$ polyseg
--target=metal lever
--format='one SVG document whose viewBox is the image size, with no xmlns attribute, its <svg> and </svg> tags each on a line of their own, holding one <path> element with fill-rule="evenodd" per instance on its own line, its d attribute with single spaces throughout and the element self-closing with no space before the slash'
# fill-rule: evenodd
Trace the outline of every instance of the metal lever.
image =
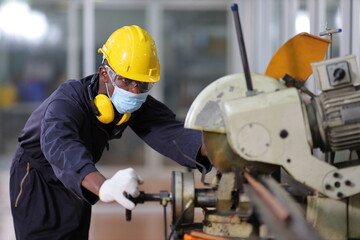
<svg viewBox="0 0 360 240">
<path fill-rule="evenodd" d="M 255 94 L 252 83 L 250 71 L 249 67 L 248 62 L 245 45 L 243 36 L 242 31 L 239 14 L 238 11 L 238 5 L 234 3 L 234 4 L 231 5 L 231 9 L 233 13 L 236 30 L 237 34 L 238 42 L 240 50 L 243 66 L 248 93 L 246 94 L 250 96 Z"/>
<path fill-rule="evenodd" d="M 160 191 L 160 193 L 158 194 L 147 194 L 143 192 L 145 191 L 140 191 L 140 195 L 139 196 L 135 198 L 131 196 L 132 195 L 126 193 L 125 196 L 130 200 L 136 205 L 140 203 L 141 204 L 142 204 L 146 201 L 159 201 L 161 205 L 167 204 L 168 201 L 171 201 L 170 192 L 164 191 Z M 131 221 L 132 215 L 132 210 L 126 209 L 125 213 L 126 217 L 126 221 Z"/>
<path fill-rule="evenodd" d="M 327 36 L 325 35 L 329 36 L 329 40 L 331 41 L 328 51 L 327 58 L 330 59 L 332 58 L 332 35 L 337 33 L 341 33 L 342 31 L 342 29 L 341 28 L 335 29 L 330 29 L 326 27 L 326 30 L 324 31 L 319 33 L 319 36 Z"/>
<path fill-rule="evenodd" d="M 132 215 L 132 210 L 126 209 L 125 212 L 126 217 L 126 221 L 131 221 Z M 136 199 L 137 198 L 133 198 L 130 194 L 125 193 L 125 197 L 129 199 L 130 200 L 135 203 L 135 205 L 137 204 Z"/>
</svg>

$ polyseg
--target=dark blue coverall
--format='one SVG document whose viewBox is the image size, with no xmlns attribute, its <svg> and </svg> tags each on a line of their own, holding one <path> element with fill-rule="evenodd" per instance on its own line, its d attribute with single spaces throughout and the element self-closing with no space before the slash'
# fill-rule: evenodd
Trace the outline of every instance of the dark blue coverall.
<svg viewBox="0 0 360 240">
<path fill-rule="evenodd" d="M 121 137 L 123 130 L 128 126 L 142 139 L 155 150 L 184 166 L 195 168 L 195 164 L 184 157 L 174 145 L 174 139 L 183 153 L 211 167 L 207 160 L 198 155 L 201 144 L 201 132 L 182 128 L 183 124 L 175 119 L 175 114 L 163 104 L 149 95 L 146 101 L 139 110 L 133 113 L 129 121 L 119 126 L 112 124 L 103 124 L 98 121 L 91 107 L 87 90 L 92 78 L 95 82 L 91 86 L 91 91 L 94 96 L 98 93 L 98 75 L 92 75 L 80 80 L 70 80 L 64 83 L 56 90 L 31 114 L 18 139 L 19 144 L 11 165 L 10 188 L 11 207 L 16 235 L 17 239 L 44 239 L 49 240 L 62 239 L 88 239 L 91 214 L 91 205 L 98 201 L 98 197 L 81 186 L 81 182 L 87 174 L 97 170 L 95 165 L 100 159 L 109 140 Z"/>
</svg>

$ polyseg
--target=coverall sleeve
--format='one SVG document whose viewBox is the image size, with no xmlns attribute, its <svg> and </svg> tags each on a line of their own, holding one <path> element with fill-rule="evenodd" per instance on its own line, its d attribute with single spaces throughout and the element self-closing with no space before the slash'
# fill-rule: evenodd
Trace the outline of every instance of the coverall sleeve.
<svg viewBox="0 0 360 240">
<path fill-rule="evenodd" d="M 200 158 L 199 156 L 199 150 L 202 144 L 201 133 L 200 131 L 185 129 L 183 123 L 177 120 L 175 115 L 167 106 L 150 96 L 149 95 L 147 100 L 139 110 L 129 125 L 137 135 L 141 138 L 151 147 L 158 152 L 168 157 L 183 166 L 194 168 L 196 167 L 195 161 Z M 207 168 L 210 168 L 208 161 Z M 189 160 L 190 157 L 193 161 Z"/>
<path fill-rule="evenodd" d="M 42 151 L 51 165 L 56 176 L 66 187 L 77 195 L 93 204 L 97 200 L 96 196 L 92 194 L 88 191 L 81 187 L 81 183 L 86 175 L 97 170 L 92 160 L 92 155 L 87 149 L 80 136 L 80 130 L 85 117 L 86 116 L 80 108 L 74 103 L 63 100 L 56 100 L 50 103 L 42 120 L 40 141 Z"/>
</svg>

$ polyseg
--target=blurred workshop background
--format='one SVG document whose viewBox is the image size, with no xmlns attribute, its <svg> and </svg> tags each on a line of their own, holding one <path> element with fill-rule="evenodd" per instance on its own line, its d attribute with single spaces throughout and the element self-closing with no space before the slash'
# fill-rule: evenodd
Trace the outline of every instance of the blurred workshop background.
<svg viewBox="0 0 360 240">
<path fill-rule="evenodd" d="M 0 223 L 0 240 L 10 240 L 15 239 L 13 231 L 8 198 L 8 181 L 10 164 L 17 142 L 17 138 L 29 114 L 61 83 L 69 79 L 77 79 L 95 72 L 101 61 L 102 56 L 96 52 L 115 29 L 128 25 L 136 24 L 148 30 L 156 41 L 161 65 L 161 80 L 152 91 L 153 95 L 166 103 L 177 115 L 178 119 L 184 119 L 193 100 L 202 89 L 215 80 L 227 74 L 243 71 L 230 4 L 234 3 L 238 4 L 248 58 L 251 72 L 264 73 L 268 63 L 278 48 L 289 39 L 301 32 L 307 32 L 317 36 L 326 29 L 342 29 L 341 33 L 333 35 L 333 57 L 349 54 L 360 55 L 360 0 L 170 0 L 11 0 L 0 0 Z M 145 183 L 141 190 L 151 193 L 157 193 L 161 190 L 170 190 L 171 170 L 187 171 L 171 161 L 159 155 L 150 149 L 128 129 L 120 141 L 111 142 L 110 151 L 106 152 L 98 166 L 107 176 L 111 176 L 116 170 L 132 166 L 144 177 Z M 133 213 L 133 222 L 125 222 L 125 210 L 116 204 L 99 204 L 94 207 L 92 224 L 90 232 L 92 240 L 110 240 L 114 239 L 139 240 L 155 240 L 163 238 L 163 207 L 157 203 L 148 203 L 137 207 Z M 195 175 L 198 182 L 200 175 Z M 171 214 L 170 207 L 167 212 Z"/>
</svg>

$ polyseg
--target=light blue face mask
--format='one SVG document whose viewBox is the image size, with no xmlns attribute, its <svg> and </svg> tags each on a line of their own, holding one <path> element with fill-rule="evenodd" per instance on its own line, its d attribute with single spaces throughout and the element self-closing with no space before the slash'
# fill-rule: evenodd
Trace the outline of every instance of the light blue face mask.
<svg viewBox="0 0 360 240">
<path fill-rule="evenodd" d="M 123 114 L 126 113 L 131 113 L 139 109 L 144 102 L 145 102 L 147 97 L 149 93 L 142 93 L 136 94 L 125 90 L 120 88 L 115 85 L 114 87 L 114 91 L 110 99 L 118 112 Z M 107 85 L 106 88 L 107 90 Z"/>
</svg>

